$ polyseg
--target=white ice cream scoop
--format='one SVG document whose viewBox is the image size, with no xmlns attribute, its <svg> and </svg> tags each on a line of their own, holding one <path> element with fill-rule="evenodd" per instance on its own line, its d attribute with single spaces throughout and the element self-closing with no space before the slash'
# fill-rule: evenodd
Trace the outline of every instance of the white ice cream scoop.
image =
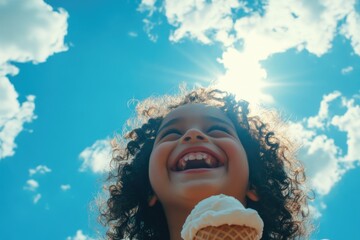
<svg viewBox="0 0 360 240">
<path fill-rule="evenodd" d="M 225 239 L 224 236 L 228 237 L 227 239 L 260 239 L 262 236 L 263 226 L 263 222 L 256 210 L 250 208 L 246 209 L 238 200 L 232 197 L 221 194 L 221 195 L 212 196 L 203 200 L 198 203 L 187 218 L 181 232 L 181 236 L 184 240 L 207 239 L 211 235 L 213 239 Z M 245 236 L 243 238 L 239 238 L 239 235 Z M 236 238 L 232 238 L 233 235 Z"/>
</svg>

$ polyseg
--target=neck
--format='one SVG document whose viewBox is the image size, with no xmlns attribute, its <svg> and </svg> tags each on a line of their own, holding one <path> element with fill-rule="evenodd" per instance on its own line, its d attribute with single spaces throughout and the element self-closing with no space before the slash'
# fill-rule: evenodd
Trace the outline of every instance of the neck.
<svg viewBox="0 0 360 240">
<path fill-rule="evenodd" d="M 167 219 L 170 236 L 170 240 L 183 240 L 181 237 L 181 231 L 187 217 L 190 213 L 191 212 L 191 208 L 189 209 L 185 209 L 178 206 L 169 206 L 168 208 L 164 209 L 165 211 L 166 217 Z"/>
</svg>

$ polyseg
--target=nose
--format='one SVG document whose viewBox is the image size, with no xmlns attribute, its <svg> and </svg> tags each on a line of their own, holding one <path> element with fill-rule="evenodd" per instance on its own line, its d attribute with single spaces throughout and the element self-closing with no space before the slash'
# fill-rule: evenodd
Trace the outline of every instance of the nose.
<svg viewBox="0 0 360 240">
<path fill-rule="evenodd" d="M 208 142 L 208 137 L 201 131 L 195 128 L 192 128 L 187 131 L 182 138 L 182 143 L 200 142 Z"/>
</svg>

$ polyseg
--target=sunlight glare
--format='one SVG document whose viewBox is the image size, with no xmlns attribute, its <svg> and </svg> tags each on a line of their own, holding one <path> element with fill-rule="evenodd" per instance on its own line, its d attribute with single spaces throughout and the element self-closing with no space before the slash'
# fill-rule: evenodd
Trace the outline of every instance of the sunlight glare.
<svg viewBox="0 0 360 240">
<path fill-rule="evenodd" d="M 233 48 L 229 48 L 228 50 L 223 53 L 222 59 L 217 60 L 224 65 L 226 71 L 224 75 L 218 77 L 214 85 L 216 87 L 226 91 L 228 91 L 236 95 L 237 99 L 243 99 L 253 103 L 265 102 L 269 103 L 273 102 L 272 96 L 263 92 L 263 90 L 267 85 L 264 80 L 266 79 L 266 71 L 262 67 L 259 62 L 259 60 L 254 58 L 247 54 L 242 53 L 237 50 Z"/>
</svg>

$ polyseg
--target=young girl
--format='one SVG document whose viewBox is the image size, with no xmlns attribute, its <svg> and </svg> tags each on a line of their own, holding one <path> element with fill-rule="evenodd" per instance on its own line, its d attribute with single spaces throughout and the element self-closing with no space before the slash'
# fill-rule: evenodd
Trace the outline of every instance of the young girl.
<svg viewBox="0 0 360 240">
<path fill-rule="evenodd" d="M 236 101 L 234 96 L 223 91 L 200 88 L 184 95 L 153 100 L 149 99 L 138 105 L 138 118 L 147 118 L 141 127 L 133 129 L 125 137 L 128 141 L 127 145 L 119 143 L 114 147 L 113 158 L 117 172 L 110 174 L 109 179 L 113 184 L 109 188 L 110 195 L 105 208 L 100 216 L 110 227 L 107 233 L 108 239 L 130 239 L 181 240 L 180 233 L 186 218 L 197 203 L 203 199 L 213 195 L 223 194 L 235 197 L 245 206 L 257 210 L 264 222 L 263 239 L 285 239 L 304 238 L 308 234 L 305 228 L 307 217 L 307 197 L 303 184 L 305 177 L 303 168 L 293 156 L 289 148 L 285 145 L 282 137 L 274 132 L 261 116 L 250 116 L 247 101 Z"/>
</svg>

